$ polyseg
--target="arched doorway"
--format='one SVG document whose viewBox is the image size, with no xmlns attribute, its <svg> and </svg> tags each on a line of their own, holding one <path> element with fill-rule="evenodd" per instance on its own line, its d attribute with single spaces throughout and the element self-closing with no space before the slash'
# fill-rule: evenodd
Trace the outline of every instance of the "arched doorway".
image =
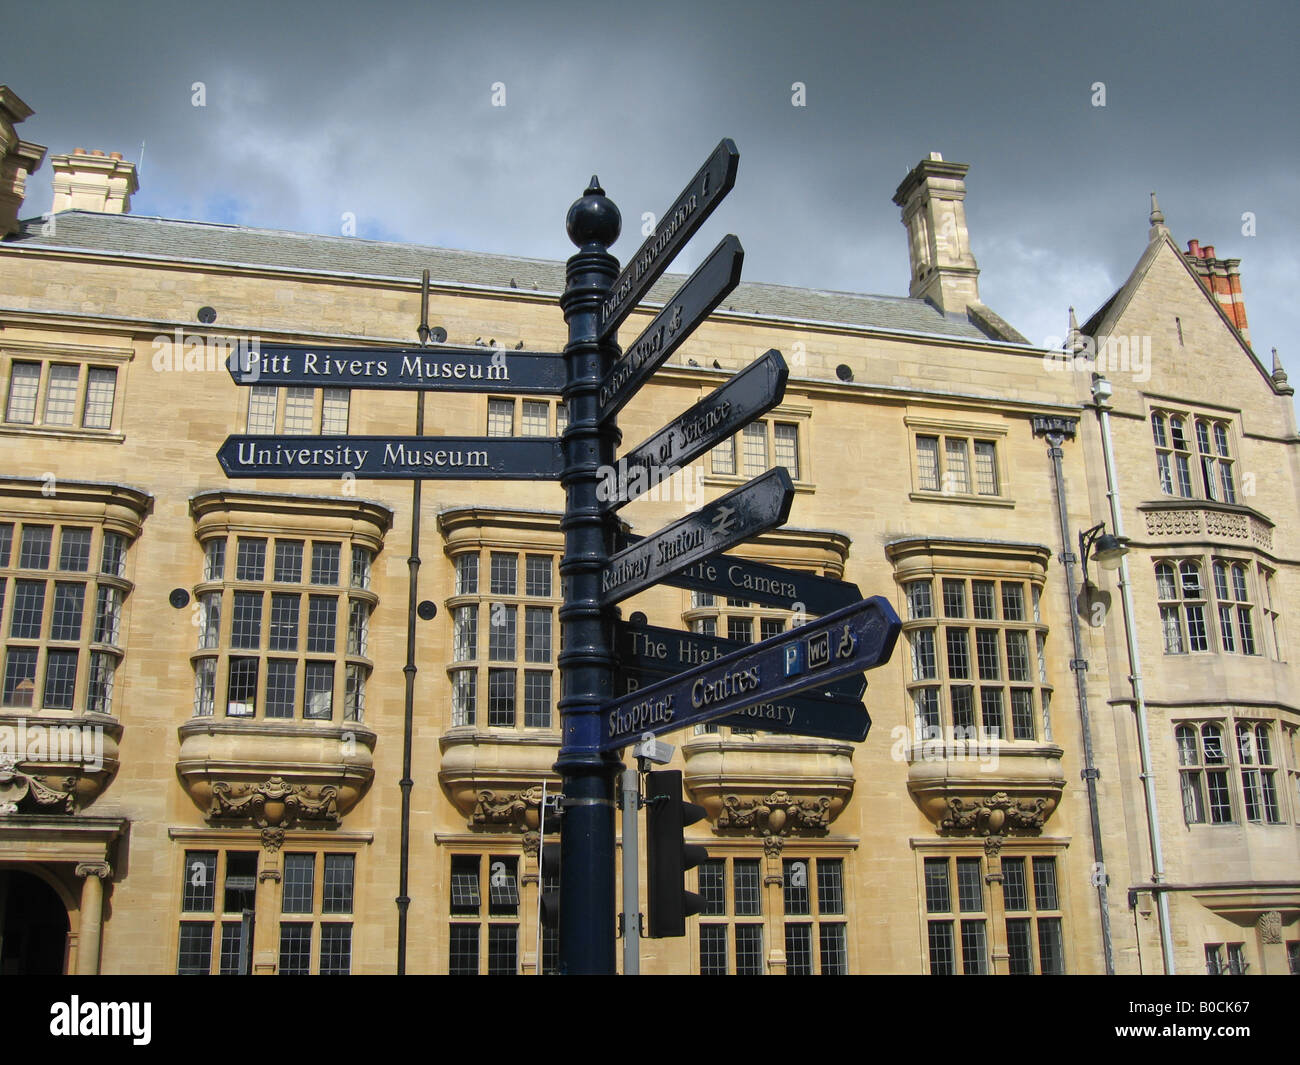
<svg viewBox="0 0 1300 1065">
<path fill-rule="evenodd" d="M 69 924 L 65 906 L 53 889 L 37 876 L 14 869 L 0 869 L 0 975 L 58 975 L 63 973 Z"/>
</svg>

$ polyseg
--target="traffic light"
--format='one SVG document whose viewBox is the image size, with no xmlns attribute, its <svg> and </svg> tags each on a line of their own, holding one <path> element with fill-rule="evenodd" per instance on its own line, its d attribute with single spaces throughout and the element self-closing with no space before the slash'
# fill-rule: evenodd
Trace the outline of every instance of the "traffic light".
<svg viewBox="0 0 1300 1065">
<path fill-rule="evenodd" d="M 539 854 L 540 878 L 540 918 L 543 928 L 547 930 L 558 929 L 560 912 L 560 884 L 561 850 L 560 836 L 562 819 L 558 809 L 544 810 L 542 826 L 543 843 Z"/>
<path fill-rule="evenodd" d="M 702 912 L 703 901 L 699 895 L 684 889 L 684 873 L 709 858 L 704 846 L 684 843 L 684 827 L 702 820 L 706 814 L 702 807 L 682 800 L 682 773 L 678 771 L 651 771 L 646 774 L 647 902 L 649 939 L 685 936 L 685 917 Z"/>
</svg>

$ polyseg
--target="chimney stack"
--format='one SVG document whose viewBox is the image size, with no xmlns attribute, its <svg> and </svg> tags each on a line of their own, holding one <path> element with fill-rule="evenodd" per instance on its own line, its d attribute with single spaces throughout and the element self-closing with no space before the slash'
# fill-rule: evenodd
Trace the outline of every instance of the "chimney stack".
<svg viewBox="0 0 1300 1065">
<path fill-rule="evenodd" d="M 101 149 L 88 153 L 78 147 L 73 153 L 53 156 L 51 160 L 54 171 L 54 197 L 52 211 L 56 213 L 71 209 L 77 209 L 100 213 L 129 214 L 131 195 L 139 189 L 135 164 L 124 160 L 118 151 L 107 155 Z"/>
<path fill-rule="evenodd" d="M 1213 245 L 1202 245 L 1196 240 L 1190 240 L 1184 257 L 1208 291 L 1213 295 L 1229 319 L 1236 327 L 1249 345 L 1250 339 L 1240 280 L 1239 259 L 1217 259 Z"/>
<path fill-rule="evenodd" d="M 978 278 L 979 270 L 970 248 L 964 209 L 966 164 L 945 162 L 939 152 L 932 152 L 914 167 L 895 192 L 893 202 L 902 208 L 902 221 L 908 231 L 911 274 L 909 296 L 925 298 L 945 313 L 965 315 L 969 305 L 979 305 Z"/>
<path fill-rule="evenodd" d="M 39 167 L 46 153 L 46 147 L 21 140 L 14 127 L 34 113 L 7 85 L 0 85 L 0 239 L 17 232 L 19 228 L 17 219 L 25 196 L 26 177 Z"/>
</svg>

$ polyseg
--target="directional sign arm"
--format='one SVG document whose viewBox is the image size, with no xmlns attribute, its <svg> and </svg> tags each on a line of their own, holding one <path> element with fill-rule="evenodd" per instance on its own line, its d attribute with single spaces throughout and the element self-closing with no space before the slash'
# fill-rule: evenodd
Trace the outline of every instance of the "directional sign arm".
<svg viewBox="0 0 1300 1065">
<path fill-rule="evenodd" d="M 878 666 L 891 656 L 902 625 L 892 607 L 882 597 L 872 597 L 814 622 L 606 704 L 602 712 L 602 750 L 616 750 L 646 732 L 655 735 L 730 715 L 757 703 L 772 702 L 818 684 Z"/>
<path fill-rule="evenodd" d="M 601 421 L 617 413 L 739 283 L 744 253 L 737 237 L 729 235 L 720 242 L 609 371 L 600 387 Z"/>
<path fill-rule="evenodd" d="M 642 299 L 685 244 L 734 186 L 739 157 L 735 144 L 728 138 L 724 138 L 672 205 L 660 218 L 656 228 L 632 257 L 601 304 L 599 341 L 606 339 Z"/>
<path fill-rule="evenodd" d="M 780 403 L 783 397 L 789 370 L 779 351 L 772 349 L 619 460 L 616 469 L 617 483 L 608 491 L 607 509 L 615 510 L 650 490 L 672 474 Z"/>
<path fill-rule="evenodd" d="M 417 348 L 351 347 L 329 348 L 262 343 L 256 349 L 233 352 L 227 360 L 227 368 L 236 385 L 335 387 L 374 390 L 418 390 L 536 394 L 560 394 L 566 381 L 562 354 L 483 347 L 458 347 L 439 345 Z"/>
<path fill-rule="evenodd" d="M 667 576 L 712 554 L 783 524 L 788 516 L 794 494 L 793 484 L 785 467 L 777 467 L 612 556 L 602 576 L 601 606 L 609 606 L 651 586 Z"/>
<path fill-rule="evenodd" d="M 229 435 L 216 456 L 228 478 L 340 478 L 348 474 L 361 478 L 392 479 L 476 479 L 558 480 L 564 465 L 559 438 L 438 437 L 426 436 L 355 436 L 245 435 Z"/>
</svg>

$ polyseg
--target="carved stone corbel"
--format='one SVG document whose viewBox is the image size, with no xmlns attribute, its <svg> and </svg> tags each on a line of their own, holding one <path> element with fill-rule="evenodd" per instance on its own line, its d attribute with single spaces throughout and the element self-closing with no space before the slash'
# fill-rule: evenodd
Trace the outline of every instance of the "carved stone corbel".
<svg viewBox="0 0 1300 1065">
<path fill-rule="evenodd" d="M 1256 928 L 1263 944 L 1279 944 L 1283 943 L 1282 934 L 1281 912 L 1275 910 L 1261 912 L 1256 922 Z"/>
<path fill-rule="evenodd" d="M 97 877 L 102 880 L 107 880 L 111 878 L 112 872 L 110 864 L 106 862 L 83 862 L 75 865 L 75 874 L 79 879 L 91 876 Z"/>
<path fill-rule="evenodd" d="M 763 797 L 744 797 L 734 794 L 723 795 L 722 808 L 716 823 L 717 829 L 746 831 L 763 837 L 786 836 L 800 832 L 825 833 L 831 821 L 831 797 L 826 795 L 812 796 L 795 796 L 784 790 L 776 790 Z"/>
<path fill-rule="evenodd" d="M 543 788 L 539 783 L 517 791 L 502 791 L 491 789 L 482 789 L 477 792 L 474 807 L 468 823 L 470 828 L 475 829 L 504 826 L 508 832 L 526 832 L 527 813 L 540 811 Z"/>
</svg>

